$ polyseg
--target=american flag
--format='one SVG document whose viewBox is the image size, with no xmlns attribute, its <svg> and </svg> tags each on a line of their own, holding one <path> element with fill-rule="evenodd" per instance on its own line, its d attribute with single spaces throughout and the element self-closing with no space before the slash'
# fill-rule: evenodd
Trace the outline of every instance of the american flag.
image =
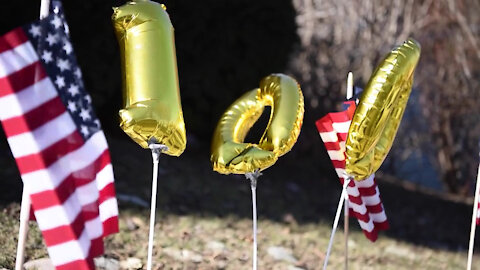
<svg viewBox="0 0 480 270">
<path fill-rule="evenodd" d="M 50 15 L 44 19 L 15 29 L 0 37 L 0 117 L 10 148 L 18 166 L 26 191 L 29 192 L 35 217 L 48 249 L 49 256 L 56 269 L 93 269 L 93 257 L 103 254 L 103 237 L 118 231 L 118 211 L 114 187 L 114 176 L 107 144 L 99 122 L 93 111 L 91 98 L 84 89 L 81 72 L 78 66 L 69 37 L 69 31 L 59 1 L 52 1 Z"/>
<path fill-rule="evenodd" d="M 349 201 L 350 215 L 356 217 L 366 237 L 373 242 L 377 239 L 379 230 L 385 230 L 389 227 L 387 219 L 380 196 L 379 190 L 375 181 L 374 175 L 373 175 L 362 181 L 351 181 L 348 186 L 347 190 Z M 316 125 L 333 165 L 342 185 L 343 185 L 345 173 L 345 144 L 347 137 L 349 127 L 356 108 L 355 101 L 348 101 L 344 103 L 345 107 L 345 111 L 330 113 L 316 121 Z"/>
</svg>

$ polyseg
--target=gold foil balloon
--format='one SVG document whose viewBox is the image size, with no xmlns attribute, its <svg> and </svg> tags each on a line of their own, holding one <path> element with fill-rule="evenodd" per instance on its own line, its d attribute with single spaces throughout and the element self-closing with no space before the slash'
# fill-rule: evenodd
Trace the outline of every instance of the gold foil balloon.
<svg viewBox="0 0 480 270">
<path fill-rule="evenodd" d="M 349 176 L 353 176 L 355 180 L 363 180 L 376 171 L 381 165 L 392 145 L 406 106 L 412 87 L 414 71 L 420 56 L 420 46 L 414 39 L 409 39 L 402 45 L 394 49 L 386 56 L 373 73 L 361 97 L 350 126 L 346 146 L 346 172 Z"/>
<path fill-rule="evenodd" d="M 164 6 L 154 2 L 145 0 L 138 0 L 129 2 L 121 7 L 115 8 L 112 19 L 121 52 L 124 108 L 119 112 L 121 120 L 120 127 L 136 142 L 144 148 L 148 148 L 148 141 L 154 139 L 157 143 L 166 145 L 168 149 L 165 153 L 170 155 L 179 156 L 184 150 L 186 146 L 186 134 L 181 105 L 179 91 L 173 28 Z"/>
<path fill-rule="evenodd" d="M 289 151 L 297 140 L 302 125 L 304 110 L 304 104 L 302 92 L 297 82 L 289 76 L 281 74 L 273 74 L 262 79 L 259 88 L 249 91 L 234 102 L 222 116 L 215 130 L 211 150 L 211 160 L 215 171 L 225 174 L 233 173 L 243 174 L 257 170 L 262 170 L 274 164 L 278 158 Z M 243 142 L 249 130 L 261 115 L 265 106 L 271 106 L 272 108 L 268 125 L 258 144 L 247 143 Z"/>
</svg>

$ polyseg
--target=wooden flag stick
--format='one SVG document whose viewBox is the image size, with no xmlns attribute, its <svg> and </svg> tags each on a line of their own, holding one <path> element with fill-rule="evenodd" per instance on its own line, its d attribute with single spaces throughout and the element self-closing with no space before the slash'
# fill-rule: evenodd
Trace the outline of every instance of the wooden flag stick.
<svg viewBox="0 0 480 270">
<path fill-rule="evenodd" d="M 474 199 L 471 224 L 471 229 L 469 243 L 468 257 L 467 266 L 467 270 L 471 270 L 472 268 L 472 264 L 474 248 L 474 244 L 476 227 L 476 221 L 478 214 L 479 193 L 480 191 L 480 164 L 479 167 L 477 175 L 475 194 L 475 199 Z"/>
<path fill-rule="evenodd" d="M 349 229 L 349 205 L 348 192 L 345 196 L 344 209 L 344 230 L 345 250 L 345 256 L 344 269 L 347 270 L 348 268 L 348 249 Z"/>
<path fill-rule="evenodd" d="M 28 223 L 30 214 L 30 210 L 31 206 L 29 193 L 24 186 L 22 195 L 22 199 L 20 215 L 20 224 L 18 240 L 17 246 L 16 261 L 15 270 L 22 270 L 24 262 L 24 253 L 27 235 L 28 233 Z"/>
<path fill-rule="evenodd" d="M 48 16 L 49 15 L 50 5 L 50 0 L 41 0 L 40 13 L 40 19 L 42 19 Z"/>
<path fill-rule="evenodd" d="M 25 254 L 25 249 L 26 241 L 28 233 L 28 222 L 30 217 L 31 203 L 29 193 L 24 185 L 22 193 L 22 198 L 20 214 L 20 224 L 18 240 L 17 247 L 16 259 L 15 264 L 15 270 L 22 270 L 24 262 Z M 50 0 L 41 0 L 40 13 L 39 18 L 42 19 L 48 16 L 49 12 L 50 4 Z"/>
<path fill-rule="evenodd" d="M 348 250 L 349 228 L 349 199 L 348 192 L 345 197 L 344 208 L 344 229 L 345 251 L 345 256 L 344 269 L 347 270 L 348 268 Z M 347 100 L 353 97 L 353 73 L 349 72 L 347 76 L 347 89 L 346 98 Z"/>
<path fill-rule="evenodd" d="M 353 73 L 351 72 L 349 72 L 347 76 L 347 89 L 346 98 L 347 100 L 353 97 L 354 93 L 353 92 Z"/>
</svg>

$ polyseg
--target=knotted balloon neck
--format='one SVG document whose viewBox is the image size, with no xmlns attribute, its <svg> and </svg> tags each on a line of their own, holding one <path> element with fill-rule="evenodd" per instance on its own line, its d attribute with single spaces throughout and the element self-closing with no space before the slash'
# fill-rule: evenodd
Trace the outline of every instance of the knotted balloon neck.
<svg viewBox="0 0 480 270">
<path fill-rule="evenodd" d="M 253 172 L 251 172 L 245 173 L 245 177 L 249 180 L 250 180 L 251 186 L 252 188 L 256 188 L 258 178 L 263 174 L 258 169 Z"/>
<path fill-rule="evenodd" d="M 153 162 L 156 163 L 160 162 L 159 161 L 160 153 L 168 151 L 168 147 L 165 145 L 157 143 L 157 140 L 153 137 L 151 137 L 148 141 L 148 147 L 151 149 L 152 153 Z"/>
<path fill-rule="evenodd" d="M 344 177 L 345 180 L 343 181 L 349 182 L 354 180 L 354 176 L 348 175 L 346 174 Z"/>
</svg>

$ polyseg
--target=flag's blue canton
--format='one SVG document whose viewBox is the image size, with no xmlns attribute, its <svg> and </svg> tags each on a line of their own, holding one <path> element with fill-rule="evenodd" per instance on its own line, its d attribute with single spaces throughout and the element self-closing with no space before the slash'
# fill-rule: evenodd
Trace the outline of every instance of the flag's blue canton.
<svg viewBox="0 0 480 270">
<path fill-rule="evenodd" d="M 69 31 L 60 2 L 58 1 L 52 1 L 51 10 L 49 16 L 41 20 L 23 27 L 30 41 L 33 45 L 46 70 L 48 75 L 55 86 L 63 103 L 70 114 L 83 138 L 86 140 L 100 129 L 100 122 L 96 117 L 93 110 L 91 98 L 86 91 L 83 84 L 81 71 L 77 63 L 69 37 Z"/>
<path fill-rule="evenodd" d="M 355 86 L 354 87 L 354 96 L 357 98 L 359 98 L 363 91 L 363 89 L 359 87 Z"/>
</svg>

